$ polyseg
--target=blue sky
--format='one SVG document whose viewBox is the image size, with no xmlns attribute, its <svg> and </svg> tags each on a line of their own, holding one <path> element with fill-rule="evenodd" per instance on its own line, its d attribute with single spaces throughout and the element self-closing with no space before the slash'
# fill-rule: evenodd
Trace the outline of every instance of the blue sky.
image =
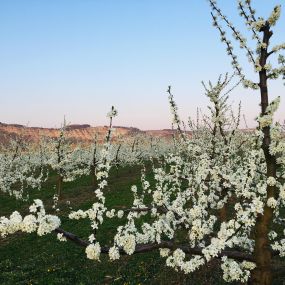
<svg viewBox="0 0 285 285">
<path fill-rule="evenodd" d="M 8 0 L 0 0 L 0 35 L 1 39 L 0 52 L 0 122 L 17 123 L 47 127 L 60 126 L 65 114 L 69 123 L 88 123 L 92 125 L 103 125 L 107 123 L 106 115 L 111 105 L 115 105 L 119 112 L 115 124 L 150 129 L 170 128 L 171 124 L 169 108 L 166 93 L 167 86 L 171 84 L 182 119 L 195 115 L 196 106 L 204 108 L 208 101 L 203 94 L 201 80 L 215 80 L 220 73 L 231 72 L 230 59 L 226 56 L 224 47 L 219 40 L 218 32 L 211 26 L 210 9 L 206 0 L 99 0 Z M 236 106 L 240 100 L 249 125 L 254 125 L 254 119 L 258 113 L 259 93 L 238 88 L 231 95 L 230 101 Z M 239 28 L 244 28 L 236 12 L 236 1 L 219 0 L 218 4 Z M 281 1 L 256 0 L 252 2 L 260 15 L 267 16 L 273 7 Z M 284 14 L 276 28 L 275 43 L 285 42 Z M 279 80 L 270 86 L 271 98 L 284 94 L 284 86 Z M 276 118 L 284 120 L 285 97 Z M 241 62 L 249 72 L 245 58 L 241 56 Z"/>
</svg>

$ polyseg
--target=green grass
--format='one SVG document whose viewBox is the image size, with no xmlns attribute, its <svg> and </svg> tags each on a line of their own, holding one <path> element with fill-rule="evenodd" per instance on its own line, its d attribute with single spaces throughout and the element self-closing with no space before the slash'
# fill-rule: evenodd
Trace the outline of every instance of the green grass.
<svg viewBox="0 0 285 285">
<path fill-rule="evenodd" d="M 45 284 L 49 285 L 62 284 L 74 285 L 101 284 L 189 284 L 198 285 L 225 284 L 222 280 L 220 271 L 215 261 L 193 274 L 185 275 L 165 266 L 165 261 L 159 255 L 157 251 L 150 253 L 123 257 L 118 261 L 110 262 L 106 256 L 102 256 L 101 262 L 95 262 L 87 259 L 85 254 L 84 249 L 70 242 L 59 242 L 54 233 L 40 238 L 35 233 L 29 234 L 18 233 L 0 240 L 0 285 L 31 284 Z M 62 210 L 59 214 L 62 219 L 62 228 L 75 234 L 85 239 L 90 235 L 90 226 L 88 220 L 73 221 L 66 218 L 68 208 L 64 203 L 69 200 L 74 210 L 81 208 L 86 209 L 94 202 L 94 195 L 92 190 L 90 177 L 83 177 L 73 182 L 64 183 Z M 111 171 L 109 185 L 106 191 L 106 205 L 114 207 L 130 206 L 132 201 L 130 187 L 134 184 L 140 185 L 140 167 L 128 167 L 119 169 L 118 173 Z M 25 202 L 0 194 L 0 216 L 9 215 L 16 209 L 23 214 L 28 213 L 28 207 L 34 198 L 41 198 L 47 206 L 47 211 L 53 214 L 52 205 L 52 198 L 55 192 L 54 186 L 56 178 L 53 174 L 40 191 L 31 189 L 30 200 Z M 105 222 L 98 233 L 99 244 L 106 245 L 110 243 L 120 221 L 113 219 Z M 151 175 L 147 174 L 147 179 L 152 180 Z"/>
</svg>

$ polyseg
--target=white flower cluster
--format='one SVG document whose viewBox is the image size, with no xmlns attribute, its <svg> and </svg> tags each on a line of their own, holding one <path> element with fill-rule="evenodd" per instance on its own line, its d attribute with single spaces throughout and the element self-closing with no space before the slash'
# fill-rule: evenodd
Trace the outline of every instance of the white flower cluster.
<svg viewBox="0 0 285 285">
<path fill-rule="evenodd" d="M 109 257 L 111 261 L 112 261 L 116 260 L 120 258 L 120 255 L 118 247 L 114 246 L 110 248 L 109 251 Z"/>
<path fill-rule="evenodd" d="M 193 272 L 205 264 L 205 260 L 200 256 L 196 256 L 187 261 L 185 261 L 185 255 L 184 251 L 180 249 L 176 249 L 173 253 L 173 254 L 169 256 L 166 260 L 166 265 L 175 269 L 179 269 L 185 273 L 186 274 Z"/>
<path fill-rule="evenodd" d="M 37 231 L 37 234 L 40 236 L 50 233 L 60 226 L 61 223 L 59 217 L 52 215 L 46 215 L 45 212 L 42 201 L 37 199 L 38 200 L 34 200 L 34 204 L 30 206 L 30 212 L 36 215 L 31 214 L 27 215 L 23 218 L 20 213 L 16 211 L 12 213 L 9 218 L 4 217 L 0 217 L 0 235 L 4 237 L 8 235 L 8 234 L 12 234 L 18 231 L 29 233 Z"/>
<path fill-rule="evenodd" d="M 129 255 L 133 254 L 135 250 L 136 244 L 136 240 L 135 235 L 131 234 L 127 234 L 121 235 L 117 234 L 114 239 L 116 244 L 118 248 L 119 247 L 123 248 L 124 251 Z"/>
<path fill-rule="evenodd" d="M 260 19 L 256 21 L 252 22 L 251 27 L 252 25 L 252 28 L 258 32 L 264 27 L 266 22 L 265 21 L 265 20 L 261 18 L 262 19 Z"/>
<path fill-rule="evenodd" d="M 285 238 L 278 240 L 280 241 L 276 240 L 277 236 L 277 234 L 276 232 L 273 236 L 272 240 L 275 240 L 273 244 L 271 246 L 273 250 L 279 252 L 280 257 L 284 257 L 285 255 Z M 285 235 L 285 230 L 283 230 L 283 235 Z M 272 234 L 271 235 L 272 237 Z"/>
<path fill-rule="evenodd" d="M 57 235 L 57 239 L 62 242 L 66 242 L 67 240 L 65 236 L 61 233 L 58 233 Z"/>
<path fill-rule="evenodd" d="M 266 109 L 266 110 L 265 114 L 257 118 L 257 120 L 259 123 L 261 129 L 272 125 L 273 123 L 273 116 L 277 109 L 278 109 L 280 102 L 280 96 L 277 97 L 277 98 L 270 103 Z"/>
<path fill-rule="evenodd" d="M 267 200 L 267 206 L 271 208 L 276 208 L 277 204 L 277 202 L 275 198 L 271 197 Z"/>
<path fill-rule="evenodd" d="M 169 94 L 168 97 L 169 102 L 171 111 L 173 117 L 172 122 L 174 124 L 179 128 L 180 128 L 180 125 L 181 121 L 178 115 L 178 108 L 174 100 L 172 99 L 174 98 L 171 92 L 171 86 L 169 86 L 168 91 Z"/>
<path fill-rule="evenodd" d="M 101 248 L 99 243 L 97 241 L 94 245 L 93 243 L 87 246 L 85 250 L 86 254 L 88 259 L 95 260 L 99 260 L 100 258 Z"/>
<path fill-rule="evenodd" d="M 280 17 L 281 11 L 281 5 L 277 5 L 279 6 L 275 6 L 274 9 L 268 19 L 269 20 L 267 20 L 270 25 L 270 26 L 274 26 Z"/>
<path fill-rule="evenodd" d="M 12 139 L 5 147 L 1 145 L 0 152 L 0 191 L 8 194 L 18 199 L 27 200 L 29 195 L 26 191 L 30 188 L 36 188 L 40 189 L 43 182 L 46 181 L 48 175 L 48 171 L 43 167 L 45 163 L 46 159 L 43 154 L 36 149 L 35 151 L 33 144 L 28 144 L 20 139 L 14 140 Z"/>
<path fill-rule="evenodd" d="M 112 106 L 111 110 L 107 115 L 107 117 L 112 118 L 117 116 L 118 115 L 118 111 Z"/>
<path fill-rule="evenodd" d="M 247 282 L 250 276 L 250 271 L 254 269 L 256 267 L 255 263 L 244 261 L 240 263 L 234 260 L 228 258 L 224 256 L 223 258 L 222 256 L 222 263 L 221 267 L 223 271 L 223 279 L 228 282 L 240 281 L 241 282 Z"/>
<path fill-rule="evenodd" d="M 276 179 L 273 177 L 271 176 L 267 178 L 267 184 L 270 186 L 275 186 L 276 184 Z"/>
</svg>

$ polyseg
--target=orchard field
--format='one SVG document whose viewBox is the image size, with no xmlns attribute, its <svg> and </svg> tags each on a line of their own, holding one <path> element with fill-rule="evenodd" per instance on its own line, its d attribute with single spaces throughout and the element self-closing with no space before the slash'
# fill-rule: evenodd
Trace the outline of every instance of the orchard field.
<svg viewBox="0 0 285 285">
<path fill-rule="evenodd" d="M 65 120 L 54 136 L 40 135 L 37 141 L 29 141 L 24 129 L 21 135 L 10 135 L 0 145 L 0 284 L 195 284 L 282 285 L 285 281 L 285 120 L 277 118 L 284 91 L 285 69 L 285 45 L 275 34 L 275 30 L 285 37 L 276 27 L 281 15 L 281 5 L 277 5 L 269 11 L 267 17 L 259 16 L 250 0 L 237 0 L 238 13 L 246 29 L 242 32 L 219 7 L 218 1 L 208 0 L 211 19 L 229 58 L 233 71 L 217 76 L 215 81 L 202 81 L 204 95 L 208 102 L 205 110 L 200 108 L 186 120 L 181 119 L 171 85 L 166 90 L 172 121 L 171 137 L 163 138 L 147 133 L 134 133 L 130 136 L 115 136 L 116 128 L 114 124 L 120 114 L 114 106 L 108 111 L 104 135 L 95 132 L 88 143 L 73 140 L 68 134 L 69 127 Z M 242 114 L 242 105 L 254 100 L 259 109 L 254 120 L 255 127 L 248 128 L 246 114 Z M 244 87 L 253 97 L 242 103 L 233 104 L 231 94 Z M 279 94 L 274 94 L 273 79 L 282 84 Z M 245 52 L 248 62 L 239 59 L 240 54 L 237 50 Z"/>
<path fill-rule="evenodd" d="M 222 279 L 215 261 L 205 269 L 200 270 L 193 275 L 182 275 L 178 272 L 166 268 L 164 262 L 158 258 L 159 251 L 122 258 L 118 261 L 111 262 L 106 258 L 102 257 L 102 262 L 96 263 L 90 260 L 86 259 L 83 248 L 69 243 L 56 242 L 53 235 L 40 238 L 35 233 L 30 235 L 20 234 L 5 239 L 0 239 L 0 285 L 29 284 L 72 284 L 76 285 L 107 284 L 127 284 L 131 285 L 146 284 L 226 284 Z M 112 170 L 110 177 L 110 182 L 106 196 L 110 207 L 122 206 L 126 207 L 131 206 L 132 199 L 129 188 L 134 184 L 139 185 L 141 166 L 120 168 L 118 173 Z M 91 177 L 83 177 L 73 182 L 66 183 L 62 201 L 63 209 L 59 215 L 63 217 L 67 214 L 68 208 L 65 201 L 70 201 L 73 208 L 88 209 L 92 203 L 92 193 Z M 29 203 L 18 202 L 14 199 L 1 194 L 0 205 L 0 216 L 7 215 L 14 209 L 16 203 L 21 212 L 26 213 Z M 40 198 L 45 202 L 51 203 L 54 193 L 53 186 L 56 178 L 54 174 L 44 185 L 42 191 L 32 190 L 31 199 Z M 87 239 L 89 227 L 88 222 L 83 224 L 65 219 L 66 230 L 73 230 L 79 237 Z M 115 221 L 110 221 L 104 225 L 99 238 L 103 240 L 112 238 L 118 225 Z M 52 211 L 51 204 L 46 208 Z"/>
</svg>

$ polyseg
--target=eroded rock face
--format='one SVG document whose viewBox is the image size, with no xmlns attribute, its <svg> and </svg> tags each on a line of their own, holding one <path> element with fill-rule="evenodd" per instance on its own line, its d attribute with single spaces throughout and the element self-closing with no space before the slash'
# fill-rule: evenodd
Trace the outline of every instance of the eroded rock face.
<svg viewBox="0 0 285 285">
<path fill-rule="evenodd" d="M 55 128 L 28 127 L 18 124 L 6 124 L 0 122 L 0 144 L 5 144 L 10 141 L 11 138 L 15 138 L 20 137 L 28 141 L 35 143 L 39 142 L 39 141 L 42 136 L 47 137 L 54 138 L 58 137 L 60 130 Z M 101 126 L 93 127 L 87 124 L 80 125 L 78 124 L 74 124 L 67 126 L 67 137 L 75 142 L 85 143 L 89 143 L 93 140 L 95 132 L 98 136 L 99 141 L 103 141 L 106 135 L 108 128 L 107 126 Z M 175 131 L 170 129 L 158 130 L 153 130 L 143 131 L 137 128 L 131 127 L 118 126 L 114 126 L 113 138 L 124 137 L 133 136 L 137 134 L 148 135 L 154 137 L 167 138 L 171 138 Z"/>
<path fill-rule="evenodd" d="M 59 129 L 53 128 L 29 127 L 17 124 L 6 124 L 0 122 L 0 143 L 4 144 L 8 142 L 10 138 L 14 138 L 21 137 L 25 139 L 35 143 L 39 141 L 41 136 L 53 138 L 58 137 L 59 133 Z M 108 127 L 104 126 L 91 127 L 90 125 L 86 124 L 81 125 L 77 124 L 72 124 L 67 127 L 67 135 L 72 141 L 79 142 L 87 143 L 92 141 L 95 133 L 98 135 L 98 139 L 102 141 L 105 137 Z M 137 128 L 129 127 L 118 126 L 114 126 L 115 132 L 114 130 L 113 136 L 115 139 L 119 137 L 132 136 L 136 134 L 141 134 L 148 135 L 156 137 L 171 137 L 174 131 L 170 129 L 164 130 L 155 130 L 143 131 Z"/>
</svg>

